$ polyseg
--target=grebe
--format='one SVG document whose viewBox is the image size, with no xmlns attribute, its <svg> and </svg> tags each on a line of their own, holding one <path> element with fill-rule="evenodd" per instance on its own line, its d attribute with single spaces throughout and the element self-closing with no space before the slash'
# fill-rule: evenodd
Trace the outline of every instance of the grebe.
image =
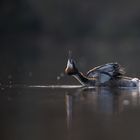
<svg viewBox="0 0 140 140">
<path fill-rule="evenodd" d="M 139 85 L 139 79 L 137 78 L 133 78 L 124 76 L 125 72 L 123 68 L 122 68 L 120 64 L 116 63 L 107 63 L 107 64 L 96 67 L 88 71 L 86 75 L 80 72 L 79 71 L 73 58 L 72 58 L 70 53 L 69 52 L 69 57 L 67 62 L 67 66 L 65 70 L 65 73 L 68 75 L 75 77 L 82 85 L 93 86 L 101 86 L 118 87 L 138 87 Z"/>
</svg>

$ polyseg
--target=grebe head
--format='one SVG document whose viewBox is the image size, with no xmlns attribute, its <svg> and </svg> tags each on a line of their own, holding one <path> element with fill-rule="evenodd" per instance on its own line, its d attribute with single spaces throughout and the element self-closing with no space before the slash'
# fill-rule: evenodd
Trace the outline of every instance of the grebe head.
<svg viewBox="0 0 140 140">
<path fill-rule="evenodd" d="M 69 52 L 69 57 L 67 62 L 67 66 L 65 70 L 65 73 L 69 75 L 76 75 L 78 73 L 78 69 L 76 67 L 75 61 L 73 59 L 71 55 L 71 52 Z"/>
</svg>

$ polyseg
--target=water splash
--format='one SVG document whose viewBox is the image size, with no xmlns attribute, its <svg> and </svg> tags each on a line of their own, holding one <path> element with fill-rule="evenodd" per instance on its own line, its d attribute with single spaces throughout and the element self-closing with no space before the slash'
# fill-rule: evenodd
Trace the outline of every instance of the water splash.
<svg viewBox="0 0 140 140">
<path fill-rule="evenodd" d="M 64 76 L 64 73 L 60 73 L 60 75 L 58 75 L 56 79 L 57 79 L 57 81 L 61 80 Z"/>
</svg>

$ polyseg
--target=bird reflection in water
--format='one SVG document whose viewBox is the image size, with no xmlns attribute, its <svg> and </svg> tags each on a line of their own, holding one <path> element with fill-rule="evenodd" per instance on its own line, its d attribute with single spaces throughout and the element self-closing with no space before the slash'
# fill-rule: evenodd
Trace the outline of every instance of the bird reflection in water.
<svg viewBox="0 0 140 140">
<path fill-rule="evenodd" d="M 73 97 L 71 95 L 67 94 L 65 95 L 66 107 L 67 121 L 67 127 L 70 128 L 70 126 L 72 118 L 72 111 L 73 105 L 72 107 L 73 103 L 72 105 L 73 99 Z"/>
<path fill-rule="evenodd" d="M 82 88 L 84 89 L 78 89 L 76 92 L 72 93 L 66 93 L 65 96 L 66 107 L 67 121 L 67 126 L 69 129 L 72 122 L 73 116 L 73 114 L 78 113 L 79 110 L 75 109 L 77 108 L 81 110 L 83 107 L 89 111 L 90 111 L 93 113 L 99 113 L 108 114 L 112 115 L 119 114 L 124 111 L 127 110 L 127 107 L 135 107 L 139 105 L 140 105 L 140 100 L 139 91 L 137 88 L 129 89 L 118 89 L 102 88 L 92 89 L 86 88 Z M 80 116 L 80 113 L 79 114 Z"/>
</svg>

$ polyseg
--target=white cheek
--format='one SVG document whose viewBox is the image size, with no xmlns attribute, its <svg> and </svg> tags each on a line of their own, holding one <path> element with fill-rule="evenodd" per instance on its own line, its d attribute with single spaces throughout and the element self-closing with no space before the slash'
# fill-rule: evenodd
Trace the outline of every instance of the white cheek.
<svg viewBox="0 0 140 140">
<path fill-rule="evenodd" d="M 67 66 L 69 68 L 73 68 L 73 66 L 68 59 Z"/>
</svg>

